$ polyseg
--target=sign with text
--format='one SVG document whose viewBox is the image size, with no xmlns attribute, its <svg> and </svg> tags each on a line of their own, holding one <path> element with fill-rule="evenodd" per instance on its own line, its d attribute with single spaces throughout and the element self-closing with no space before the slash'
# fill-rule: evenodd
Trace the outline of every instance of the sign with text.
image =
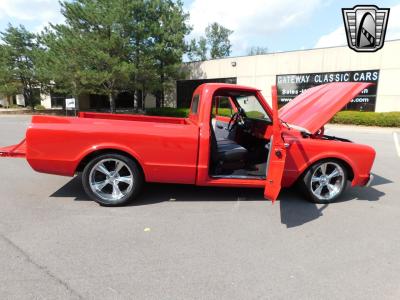
<svg viewBox="0 0 400 300">
<path fill-rule="evenodd" d="M 75 98 L 66 98 L 65 100 L 65 104 L 66 110 L 75 110 L 76 108 L 76 103 Z"/>
<path fill-rule="evenodd" d="M 318 73 L 296 74 L 276 75 L 276 83 L 278 91 L 278 102 L 280 107 L 284 105 L 306 90 L 315 86 L 332 82 L 371 82 L 375 84 L 365 89 L 342 110 L 373 111 L 375 111 L 377 89 L 379 78 L 379 70 L 365 70 L 363 71 L 352 71 L 336 72 Z"/>
</svg>

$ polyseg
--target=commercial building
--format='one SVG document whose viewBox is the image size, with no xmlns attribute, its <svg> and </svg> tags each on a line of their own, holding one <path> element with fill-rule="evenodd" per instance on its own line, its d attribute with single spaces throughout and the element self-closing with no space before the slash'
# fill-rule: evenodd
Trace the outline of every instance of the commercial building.
<svg viewBox="0 0 400 300">
<path fill-rule="evenodd" d="M 0 107 L 9 107 L 14 105 L 21 106 L 25 106 L 25 100 L 23 95 L 22 94 L 18 94 L 13 96 L 5 96 L 0 94 Z M 60 102 L 58 106 L 54 101 L 54 96 L 53 98 L 49 95 L 41 93 L 40 93 L 39 89 L 34 90 L 38 96 L 39 98 L 40 96 L 40 104 L 47 108 L 62 108 L 63 104 L 61 103 Z"/>
<path fill-rule="evenodd" d="M 108 96 L 103 95 L 87 94 L 83 94 L 78 97 L 78 101 L 75 102 L 78 106 L 77 109 L 84 111 L 108 111 L 110 107 Z M 47 94 L 41 93 L 37 90 L 38 97 L 40 97 L 40 104 L 47 109 L 61 109 L 65 108 L 65 102 L 67 98 L 71 98 L 71 96 L 55 93 Z M 119 93 L 115 100 L 117 110 L 130 110 L 134 107 L 132 94 L 126 93 Z M 0 107 L 9 107 L 13 105 L 25 106 L 25 101 L 23 95 L 20 94 L 8 97 L 0 94 Z M 145 108 L 156 107 L 156 101 L 154 95 L 149 95 L 146 97 Z M 176 102 L 169 99 L 167 104 L 170 106 Z"/>
<path fill-rule="evenodd" d="M 382 112 L 395 111 L 400 111 L 400 40 L 393 41 L 386 41 L 382 49 L 373 53 L 360 53 L 350 50 L 347 46 L 283 52 L 252 56 L 232 57 L 191 63 L 187 65 L 189 72 L 188 80 L 177 81 L 176 102 L 177 107 L 186 107 L 190 102 L 190 96 L 196 86 L 204 82 L 229 82 L 258 88 L 269 101 L 271 86 L 275 84 L 278 86 L 278 97 L 281 105 L 288 102 L 304 89 L 320 84 L 335 81 L 366 81 L 376 84 L 365 91 L 348 105 L 346 109 Z"/>
</svg>

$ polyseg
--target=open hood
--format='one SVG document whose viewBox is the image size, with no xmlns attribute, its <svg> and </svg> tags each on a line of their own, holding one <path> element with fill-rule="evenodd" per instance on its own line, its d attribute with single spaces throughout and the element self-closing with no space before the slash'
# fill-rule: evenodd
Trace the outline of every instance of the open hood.
<svg viewBox="0 0 400 300">
<path fill-rule="evenodd" d="M 314 87 L 307 90 L 295 98 L 279 110 L 279 115 L 280 119 L 290 124 L 304 129 L 313 134 L 315 133 L 323 126 L 339 111 L 349 102 L 367 87 L 371 85 L 371 83 L 361 82 L 335 82 Z"/>
</svg>

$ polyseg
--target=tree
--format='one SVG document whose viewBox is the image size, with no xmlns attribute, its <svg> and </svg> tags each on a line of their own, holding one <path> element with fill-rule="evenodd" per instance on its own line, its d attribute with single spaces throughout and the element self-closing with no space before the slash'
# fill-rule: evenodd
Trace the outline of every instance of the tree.
<svg viewBox="0 0 400 300">
<path fill-rule="evenodd" d="M 192 30 L 186 23 L 188 16 L 183 10 L 183 4 L 181 1 L 163 0 L 151 0 L 149 10 L 154 18 L 159 21 L 154 22 L 150 35 L 150 54 L 153 58 L 155 65 L 156 77 L 152 89 L 153 94 L 156 96 L 156 106 L 161 107 L 165 105 L 165 97 L 166 91 L 171 91 L 176 79 L 181 77 L 181 70 L 182 58 L 186 48 L 184 37 Z"/>
<path fill-rule="evenodd" d="M 61 1 L 61 12 L 66 20 L 65 24 L 51 25 L 44 34 L 43 39 L 47 49 L 47 62 L 42 65 L 49 67 L 54 66 L 52 73 L 54 81 L 59 88 L 69 90 L 76 97 L 82 92 L 108 95 L 111 111 L 115 111 L 115 95 L 129 84 L 134 65 L 129 62 L 129 56 L 132 51 L 129 38 L 125 31 L 121 19 L 124 15 L 124 4 L 129 1 L 123 0 L 77 0 L 72 2 L 68 1 Z"/>
<path fill-rule="evenodd" d="M 41 40 L 45 47 L 44 54 L 40 57 L 38 67 L 38 72 L 42 82 L 47 83 L 43 86 L 47 87 L 48 92 L 52 92 L 54 91 L 63 94 L 72 95 L 75 99 L 79 99 L 79 95 L 86 92 L 90 92 L 90 87 L 87 86 L 87 82 L 84 73 L 80 71 L 84 68 L 81 64 L 80 50 L 74 47 L 75 42 L 67 42 L 72 40 L 72 36 L 61 35 L 56 31 L 46 28 L 41 36 Z"/>
<path fill-rule="evenodd" d="M 40 49 L 36 36 L 28 31 L 24 26 L 15 27 L 9 24 L 6 30 L 0 33 L 1 39 L 3 43 L 1 47 L 0 60 L 0 88 L 1 92 L 8 96 L 18 93 L 23 93 L 25 104 L 31 106 L 33 111 L 36 103 L 40 100 L 35 95 L 35 90 L 40 89 L 41 87 L 41 83 L 38 78 L 36 71 L 37 58 L 41 50 Z"/>
<path fill-rule="evenodd" d="M 137 108 L 144 108 L 144 99 L 148 92 L 158 93 L 161 106 L 164 100 L 164 92 L 171 80 L 177 78 L 185 48 L 184 37 L 190 30 L 186 24 L 187 14 L 183 13 L 182 2 L 169 0 L 76 0 L 72 2 L 63 0 L 61 4 L 61 11 L 66 20 L 65 24 L 51 25 L 41 37 L 44 42 L 46 55 L 43 61 L 43 71 L 52 67 L 51 76 L 46 80 L 56 82 L 54 89 L 70 91 L 73 95 L 77 96 L 81 93 L 93 93 L 107 95 L 109 98 L 111 111 L 115 110 L 115 96 L 121 92 L 130 92 L 134 95 L 133 104 L 137 103 Z"/>
<path fill-rule="evenodd" d="M 230 30 L 215 22 L 209 25 L 208 25 L 205 31 L 207 41 L 210 46 L 210 56 L 212 59 L 226 57 L 230 55 L 231 51 L 231 43 L 228 37 L 234 32 Z"/>
<path fill-rule="evenodd" d="M 128 85 L 122 89 L 133 94 L 133 104 L 138 109 L 144 107 L 145 103 L 145 91 L 153 83 L 155 75 L 153 63 L 150 54 L 149 39 L 152 29 L 152 23 L 154 18 L 150 18 L 148 12 L 151 1 L 145 1 L 141 0 L 137 1 L 122 1 L 119 21 L 118 22 L 123 29 L 123 35 L 128 38 L 128 46 L 129 44 L 127 61 L 134 67 L 131 72 Z"/>
<path fill-rule="evenodd" d="M 0 94 L 7 97 L 8 99 L 16 94 L 21 92 L 22 90 L 21 84 L 19 80 L 15 78 L 11 68 L 10 67 L 7 52 L 5 46 L 0 44 Z"/>
<path fill-rule="evenodd" d="M 86 92 L 107 95 L 109 99 L 111 111 L 115 111 L 115 97 L 118 92 L 129 84 L 131 75 L 133 71 L 133 65 L 129 63 L 129 56 L 131 49 L 129 38 L 125 33 L 121 20 L 124 15 L 124 4 L 128 1 L 120 0 L 77 0 L 73 2 L 67 1 L 61 1 L 61 12 L 66 20 L 66 24 L 52 26 L 59 44 L 57 56 L 73 63 L 72 77 L 76 92 L 82 90 Z"/>
<path fill-rule="evenodd" d="M 201 36 L 198 40 L 194 39 L 191 40 L 189 46 L 188 57 L 191 61 L 198 60 L 203 60 L 201 61 L 207 60 L 208 47 L 206 38 L 202 37 Z"/>
<path fill-rule="evenodd" d="M 188 57 L 191 61 L 198 60 L 203 60 L 220 58 L 229 56 L 231 53 L 231 48 L 232 46 L 229 37 L 233 32 L 233 31 L 215 22 L 208 25 L 205 30 L 205 37 L 202 36 L 197 39 L 193 39 L 189 42 L 188 47 Z"/>
<path fill-rule="evenodd" d="M 267 47 L 253 46 L 249 48 L 248 53 L 249 56 L 259 55 L 266 54 L 269 52 Z"/>
</svg>

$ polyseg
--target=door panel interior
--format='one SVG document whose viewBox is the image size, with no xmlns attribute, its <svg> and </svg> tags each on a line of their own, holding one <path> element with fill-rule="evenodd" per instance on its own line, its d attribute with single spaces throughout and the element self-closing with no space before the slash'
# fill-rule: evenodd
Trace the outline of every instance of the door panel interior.
<svg viewBox="0 0 400 300">
<path fill-rule="evenodd" d="M 266 183 L 264 194 L 265 198 L 271 200 L 273 203 L 277 198 L 281 189 L 281 183 L 284 170 L 286 155 L 286 151 L 284 142 L 281 131 L 281 127 L 280 120 L 278 116 L 277 91 L 275 86 L 272 87 L 273 120 L 272 128 L 273 132 L 271 139 L 268 156 L 267 166 Z"/>
</svg>

